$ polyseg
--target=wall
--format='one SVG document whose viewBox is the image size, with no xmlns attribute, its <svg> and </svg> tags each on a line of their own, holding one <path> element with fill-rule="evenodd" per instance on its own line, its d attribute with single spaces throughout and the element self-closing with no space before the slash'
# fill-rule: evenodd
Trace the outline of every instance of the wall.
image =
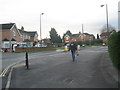
<svg viewBox="0 0 120 90">
<path fill-rule="evenodd" d="M 23 40 L 19 33 L 18 32 L 16 28 L 17 27 L 13 27 L 10 33 L 11 33 L 11 38 L 13 38 L 17 41 L 15 42 L 22 42 Z M 17 36 L 14 36 L 13 31 L 15 31 L 16 35 Z"/>
<path fill-rule="evenodd" d="M 10 30 L 1 30 L 2 34 L 2 40 L 6 38 L 10 38 Z"/>
<path fill-rule="evenodd" d="M 57 49 L 54 47 L 32 47 L 20 48 L 16 47 L 15 50 L 15 52 L 24 52 L 35 51 L 39 51 L 52 50 Z"/>
</svg>

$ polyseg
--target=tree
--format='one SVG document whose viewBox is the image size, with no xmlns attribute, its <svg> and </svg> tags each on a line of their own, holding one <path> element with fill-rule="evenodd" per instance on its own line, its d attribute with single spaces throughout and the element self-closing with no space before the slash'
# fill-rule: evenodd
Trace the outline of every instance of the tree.
<svg viewBox="0 0 120 90">
<path fill-rule="evenodd" d="M 72 34 L 69 29 L 66 33 L 67 35 L 71 36 Z"/>
<path fill-rule="evenodd" d="M 101 39 L 99 37 L 99 34 L 97 34 L 97 39 Z"/>
<path fill-rule="evenodd" d="M 101 30 L 101 33 L 103 33 L 107 32 L 107 26 L 105 24 Z M 115 30 L 115 26 L 114 28 L 113 26 L 109 24 L 108 27 L 108 31 L 110 32 L 114 30 Z"/>
<path fill-rule="evenodd" d="M 58 43 L 62 43 L 62 40 L 59 34 L 58 39 Z"/>
<path fill-rule="evenodd" d="M 55 29 L 53 28 L 51 28 L 50 34 L 51 40 L 53 43 L 57 43 L 58 34 L 57 33 Z"/>
<path fill-rule="evenodd" d="M 54 43 L 62 43 L 62 38 L 61 40 L 60 34 L 59 36 L 54 28 L 51 28 L 50 35 L 51 41 Z"/>
</svg>

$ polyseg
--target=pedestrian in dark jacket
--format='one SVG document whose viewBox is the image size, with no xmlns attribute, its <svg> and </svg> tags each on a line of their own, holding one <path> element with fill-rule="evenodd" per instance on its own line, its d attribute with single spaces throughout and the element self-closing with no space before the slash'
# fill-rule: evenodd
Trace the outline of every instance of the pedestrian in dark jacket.
<svg viewBox="0 0 120 90">
<path fill-rule="evenodd" d="M 69 47 L 70 52 L 71 51 L 73 62 L 75 61 L 75 54 L 77 49 L 77 45 L 75 43 L 71 43 Z"/>
</svg>

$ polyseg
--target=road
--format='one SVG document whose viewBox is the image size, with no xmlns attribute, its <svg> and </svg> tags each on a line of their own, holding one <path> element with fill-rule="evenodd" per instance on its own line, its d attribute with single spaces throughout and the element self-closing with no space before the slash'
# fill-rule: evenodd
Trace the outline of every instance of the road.
<svg viewBox="0 0 120 90">
<path fill-rule="evenodd" d="M 0 61 L 2 64 L 2 69 L 1 67 L 2 71 L 9 66 L 18 62 L 25 61 L 25 52 L 23 53 L 9 53 L 1 54 L 0 56 L 2 56 L 0 60 Z M 29 59 L 34 59 L 34 57 L 42 56 L 46 56 L 47 55 L 56 53 L 56 51 L 46 51 L 48 52 L 44 51 L 46 52 L 41 52 L 31 53 L 33 52 L 29 53 Z M 59 53 L 59 52 L 58 51 L 58 53 Z M 0 64 L 0 66 L 1 66 L 1 65 Z"/>
<path fill-rule="evenodd" d="M 8 73 L 6 72 L 10 70 L 8 70 L 9 68 L 9 67 L 13 66 L 17 63 L 21 62 L 25 62 L 25 52 L 23 53 L 2 53 L 4 54 L 0 53 L 0 89 L 1 87 L 5 87 L 7 80 L 7 75 L 6 73 Z M 33 52 L 28 53 L 29 55 L 29 60 L 34 59 L 34 57 L 44 56 L 49 55 L 57 53 L 56 52 L 57 51 L 42 51 L 44 52 L 39 52 L 31 53 Z M 6 75 L 6 76 L 2 77 L 1 75 L 5 75 L 3 74 L 6 74 Z M 61 52 L 57 52 L 58 53 L 59 53 Z M 3 73 L 4 72 L 5 70 L 5 73 Z"/>
<path fill-rule="evenodd" d="M 30 70 L 26 70 L 24 66 L 19 66 L 13 69 L 12 76 L 12 78 L 10 88 L 117 88 L 118 86 L 118 84 L 109 76 L 105 70 L 106 67 L 104 66 L 105 54 L 109 52 L 106 51 L 108 50 L 107 47 L 92 47 L 79 51 L 79 57 L 78 55 L 75 62 L 72 62 L 71 54 L 70 52 L 52 53 L 37 53 L 33 55 L 34 57 L 29 60 L 30 64 Z"/>
</svg>

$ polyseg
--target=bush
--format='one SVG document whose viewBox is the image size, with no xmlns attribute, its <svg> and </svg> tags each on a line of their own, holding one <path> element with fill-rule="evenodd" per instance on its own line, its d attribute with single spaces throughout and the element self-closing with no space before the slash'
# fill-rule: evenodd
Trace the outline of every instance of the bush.
<svg viewBox="0 0 120 90">
<path fill-rule="evenodd" d="M 120 71 L 120 55 L 119 57 L 120 53 L 120 32 L 115 32 L 111 34 L 108 39 L 108 48 L 109 52 L 113 65 L 119 69 Z"/>
</svg>

